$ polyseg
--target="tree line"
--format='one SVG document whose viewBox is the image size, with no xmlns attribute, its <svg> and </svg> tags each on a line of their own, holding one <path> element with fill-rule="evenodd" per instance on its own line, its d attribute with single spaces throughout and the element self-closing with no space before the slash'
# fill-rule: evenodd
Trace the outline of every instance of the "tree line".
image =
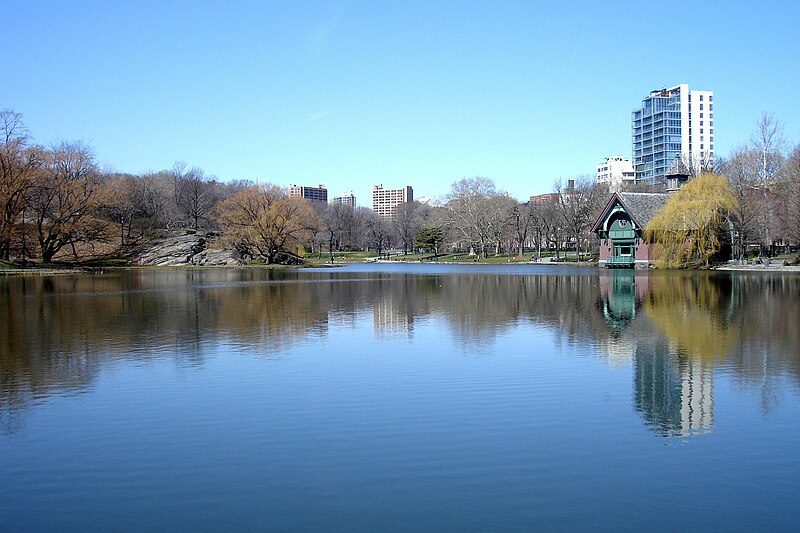
<svg viewBox="0 0 800 533">
<path fill-rule="evenodd" d="M 766 112 L 761 116 L 749 141 L 734 148 L 728 157 L 720 160 L 716 165 L 716 171 L 727 178 L 729 189 L 735 198 L 735 205 L 728 213 L 734 236 L 734 250 L 737 257 L 741 258 L 749 253 L 770 256 L 780 251 L 786 251 L 791 246 L 800 246 L 800 143 L 792 148 L 783 136 L 782 125 Z"/>
<path fill-rule="evenodd" d="M 467 254 L 476 260 L 492 255 L 509 254 L 539 258 L 546 252 L 560 259 L 567 252 L 579 258 L 596 252 L 597 242 L 589 230 L 610 196 L 607 186 L 588 176 L 553 183 L 553 193 L 538 201 L 518 202 L 487 177 L 468 177 L 453 183 L 442 205 L 434 206 L 413 202 L 397 206 L 391 218 L 380 217 L 369 208 L 313 202 L 290 196 L 283 187 L 244 180 L 222 181 L 184 163 L 176 163 L 171 169 L 134 175 L 101 170 L 88 145 L 78 142 L 62 142 L 47 148 L 34 143 L 19 114 L 6 109 L 0 115 L 0 259 L 21 261 L 69 261 L 131 254 L 137 245 L 165 231 L 181 228 L 219 232 L 221 245 L 234 247 L 247 259 L 266 262 L 298 262 L 311 255 L 332 260 L 338 252 L 371 250 L 379 256 L 390 253 Z M 750 143 L 736 148 L 729 157 L 706 165 L 723 175 L 736 204 L 728 212 L 738 255 L 754 251 L 766 254 L 800 242 L 800 146 L 786 151 L 779 124 L 765 114 Z"/>
</svg>

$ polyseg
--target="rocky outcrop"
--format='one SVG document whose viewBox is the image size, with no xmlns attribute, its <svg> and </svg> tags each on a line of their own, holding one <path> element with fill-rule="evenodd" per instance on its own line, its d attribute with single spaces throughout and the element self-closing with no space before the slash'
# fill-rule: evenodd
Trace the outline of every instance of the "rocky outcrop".
<svg viewBox="0 0 800 533">
<path fill-rule="evenodd" d="M 237 266 L 243 264 L 242 256 L 234 249 L 209 249 L 209 242 L 214 243 L 218 235 L 214 233 L 208 233 L 186 230 L 182 231 L 172 231 L 153 239 L 133 253 L 133 262 L 143 265 L 170 266 L 188 265 L 221 266 Z"/>
<path fill-rule="evenodd" d="M 193 256 L 191 260 L 191 265 L 204 266 L 241 266 L 244 262 L 238 251 L 234 249 L 207 249 Z"/>
</svg>

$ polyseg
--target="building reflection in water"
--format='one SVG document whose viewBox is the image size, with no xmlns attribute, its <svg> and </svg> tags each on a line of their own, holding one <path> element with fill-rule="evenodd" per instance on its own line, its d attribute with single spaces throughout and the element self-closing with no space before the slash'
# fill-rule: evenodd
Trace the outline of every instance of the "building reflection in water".
<svg viewBox="0 0 800 533">
<path fill-rule="evenodd" d="M 613 270 L 599 277 L 599 293 L 596 303 L 596 308 L 599 312 L 610 333 L 610 336 L 597 337 L 600 347 L 606 354 L 611 365 L 625 365 L 630 363 L 636 348 L 637 336 L 634 328 L 629 328 L 640 310 L 641 296 L 636 294 L 637 287 L 640 289 L 648 284 L 646 278 L 640 280 L 637 286 L 633 271 L 619 271 Z"/>
<path fill-rule="evenodd" d="M 637 344 L 634 356 L 634 404 L 645 420 L 656 432 L 669 436 L 697 434 L 711 430 L 713 426 L 713 372 L 709 364 L 701 360 L 693 360 L 680 356 L 668 342 L 664 341 Z"/>
<path fill-rule="evenodd" d="M 373 333 L 376 338 L 387 341 L 398 340 L 411 340 L 413 336 L 415 317 L 425 314 L 417 294 L 415 280 L 406 276 L 395 276 L 387 279 L 380 279 L 371 286 L 369 292 L 371 299 L 373 322 Z"/>
<path fill-rule="evenodd" d="M 637 286 L 634 271 L 611 271 L 609 275 L 601 276 L 599 281 L 600 295 L 598 302 L 598 307 L 601 311 L 604 319 L 614 338 L 619 338 L 634 319 L 640 306 L 641 295 L 636 294 Z M 647 278 L 641 278 L 638 285 L 640 289 L 647 284 Z"/>
<path fill-rule="evenodd" d="M 375 337 L 386 340 L 411 339 L 413 330 L 413 315 L 409 315 L 390 294 L 374 302 L 372 306 L 373 320 L 373 330 Z"/>
<path fill-rule="evenodd" d="M 713 427 L 713 371 L 711 363 L 701 357 L 691 357 L 682 352 L 681 346 L 668 336 L 655 334 L 653 325 L 649 321 L 646 313 L 642 313 L 642 303 L 646 298 L 649 310 L 661 300 L 653 294 L 660 284 L 653 284 L 650 276 L 628 271 L 613 271 L 600 277 L 599 286 L 600 292 L 597 305 L 611 333 L 604 346 L 611 362 L 631 361 L 633 368 L 634 392 L 634 408 L 641 413 L 646 423 L 657 433 L 666 436 L 687 436 L 710 431 Z"/>
</svg>

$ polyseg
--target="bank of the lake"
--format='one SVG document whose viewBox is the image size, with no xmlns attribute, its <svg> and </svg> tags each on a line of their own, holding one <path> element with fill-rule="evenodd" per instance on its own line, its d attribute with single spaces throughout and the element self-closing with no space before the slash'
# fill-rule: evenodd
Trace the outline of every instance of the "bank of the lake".
<svg viewBox="0 0 800 533">
<path fill-rule="evenodd" d="M 393 260 L 376 260 L 374 261 L 359 261 L 355 262 L 337 261 L 333 263 L 321 261 L 310 261 L 301 265 L 294 265 L 251 263 L 233 266 L 221 265 L 205 265 L 201 266 L 185 264 L 177 265 L 142 265 L 135 263 L 121 264 L 117 262 L 112 264 L 91 266 L 77 265 L 48 265 L 0 266 L 0 276 L 20 276 L 73 275 L 77 273 L 95 273 L 102 274 L 117 270 L 189 269 L 276 269 L 339 268 L 349 265 L 368 264 L 399 264 L 484 266 L 525 266 L 533 268 L 546 266 L 565 267 L 598 268 L 595 262 L 529 262 L 497 262 L 493 263 L 476 261 L 415 261 Z M 716 265 L 708 269 L 690 269 L 677 271 L 727 271 L 777 273 L 800 273 L 800 265 L 743 265 L 737 264 Z"/>
</svg>

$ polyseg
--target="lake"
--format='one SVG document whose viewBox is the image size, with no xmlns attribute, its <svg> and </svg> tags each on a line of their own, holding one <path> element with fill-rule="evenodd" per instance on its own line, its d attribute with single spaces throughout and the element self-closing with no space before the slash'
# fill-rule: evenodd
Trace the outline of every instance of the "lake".
<svg viewBox="0 0 800 533">
<path fill-rule="evenodd" d="M 479 266 L 380 264 L 328 269 L 194 269 L 113 271 L 109 273 L 0 278 L 0 531 L 84 530 L 203 530 L 491 531 L 798 530 L 800 515 L 800 275 L 716 272 L 627 272 L 540 265 Z"/>
</svg>

